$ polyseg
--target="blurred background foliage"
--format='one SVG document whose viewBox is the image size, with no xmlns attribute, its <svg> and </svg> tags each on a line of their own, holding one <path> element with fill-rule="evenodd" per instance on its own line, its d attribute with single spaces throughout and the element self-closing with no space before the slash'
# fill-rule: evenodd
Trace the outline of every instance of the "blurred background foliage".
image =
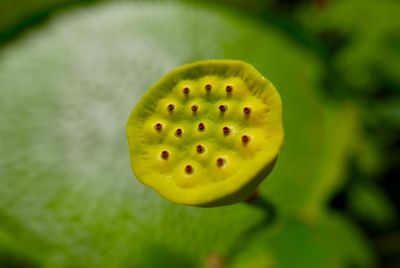
<svg viewBox="0 0 400 268">
<path fill-rule="evenodd" d="M 400 267 L 399 203 L 400 120 L 400 3 L 395 0 L 370 1 L 366 0 L 297 0 L 142 1 L 0 0 L 0 267 L 204 267 L 211 268 L 234 267 L 264 268 L 273 267 Z M 131 109 L 146 89 L 173 67 L 192 61 L 213 58 L 230 58 L 244 60 L 252 64 L 274 83 L 283 97 L 286 138 L 285 145 L 273 174 L 260 186 L 260 192 L 276 206 L 277 216 L 273 218 L 257 208 L 244 204 L 209 209 L 189 208 L 170 204 L 136 181 L 130 171 L 124 126 Z"/>
</svg>

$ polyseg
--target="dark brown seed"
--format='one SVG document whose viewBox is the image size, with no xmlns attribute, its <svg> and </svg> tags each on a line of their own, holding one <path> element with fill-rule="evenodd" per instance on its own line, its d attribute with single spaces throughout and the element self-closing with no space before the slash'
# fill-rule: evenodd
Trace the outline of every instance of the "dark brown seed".
<svg viewBox="0 0 400 268">
<path fill-rule="evenodd" d="M 224 159 L 220 157 L 220 159 L 219 157 L 216 161 L 217 166 L 220 167 L 224 164 L 225 160 Z"/>
<path fill-rule="evenodd" d="M 193 105 L 192 107 L 191 105 L 191 109 L 194 113 L 195 112 L 198 110 L 198 106 L 197 105 Z"/>
<path fill-rule="evenodd" d="M 196 146 L 196 150 L 199 154 L 200 153 L 204 152 L 204 147 L 202 145 L 198 145 Z"/>
<path fill-rule="evenodd" d="M 198 129 L 201 131 L 202 131 L 206 128 L 205 127 L 204 123 L 199 123 L 198 125 Z"/>
<path fill-rule="evenodd" d="M 169 104 L 167 107 L 167 108 L 169 111 L 173 111 L 175 107 L 173 104 Z"/>
<path fill-rule="evenodd" d="M 168 159 L 169 155 L 168 151 L 164 150 L 163 152 L 162 150 L 161 156 L 164 160 Z"/>
<path fill-rule="evenodd" d="M 183 93 L 186 95 L 189 94 L 189 88 L 188 87 L 184 87 L 183 89 Z"/>
<path fill-rule="evenodd" d="M 212 88 L 211 84 L 206 84 L 205 86 L 205 90 L 208 92 L 210 92 Z"/>
<path fill-rule="evenodd" d="M 191 174 L 193 171 L 193 167 L 190 165 L 186 165 L 185 170 L 185 171 L 187 174 Z"/>
<path fill-rule="evenodd" d="M 234 88 L 230 85 L 227 85 L 226 88 L 225 87 L 227 93 L 232 93 L 233 89 Z"/>
<path fill-rule="evenodd" d="M 225 135 L 229 134 L 230 130 L 229 127 L 223 127 L 223 132 Z"/>
<path fill-rule="evenodd" d="M 249 142 L 250 138 L 249 136 L 245 135 L 244 134 L 241 138 L 243 143 L 246 144 Z"/>
<path fill-rule="evenodd" d="M 251 112 L 251 108 L 247 107 L 245 107 L 244 106 L 243 111 L 245 115 L 249 115 Z"/>
<path fill-rule="evenodd" d="M 227 106 L 225 105 L 219 105 L 219 109 L 221 112 L 225 112 L 227 110 Z"/>
<path fill-rule="evenodd" d="M 156 129 L 154 130 L 161 131 L 162 127 L 162 124 L 160 123 L 156 123 L 154 127 Z"/>
<path fill-rule="evenodd" d="M 177 128 L 175 133 L 176 133 L 177 136 L 181 136 L 183 131 L 182 130 L 181 128 Z"/>
</svg>

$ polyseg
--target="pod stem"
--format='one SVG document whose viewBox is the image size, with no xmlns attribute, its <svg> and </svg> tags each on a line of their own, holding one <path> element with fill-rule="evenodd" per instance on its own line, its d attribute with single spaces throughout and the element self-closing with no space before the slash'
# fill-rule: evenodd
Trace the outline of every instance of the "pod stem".
<svg viewBox="0 0 400 268">
<path fill-rule="evenodd" d="M 277 211 L 274 205 L 264 196 L 260 194 L 258 190 L 255 191 L 255 192 L 246 199 L 243 201 L 247 204 L 256 208 L 260 209 L 264 212 L 266 216 L 269 221 L 273 221 L 276 217 L 277 215 Z"/>
</svg>

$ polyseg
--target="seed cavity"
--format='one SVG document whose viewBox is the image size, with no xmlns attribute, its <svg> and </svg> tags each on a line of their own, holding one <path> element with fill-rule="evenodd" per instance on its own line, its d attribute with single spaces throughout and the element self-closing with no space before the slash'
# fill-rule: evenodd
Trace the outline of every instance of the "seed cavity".
<svg viewBox="0 0 400 268">
<path fill-rule="evenodd" d="M 157 131 L 161 131 L 163 126 L 162 125 L 161 123 L 156 123 L 154 126 L 155 130 Z"/>
<path fill-rule="evenodd" d="M 204 123 L 199 123 L 198 125 L 198 129 L 201 131 L 202 131 L 206 128 L 205 127 Z"/>
<path fill-rule="evenodd" d="M 188 175 L 189 174 L 193 173 L 193 167 L 190 165 L 186 165 L 185 167 L 185 171 Z"/>
<path fill-rule="evenodd" d="M 189 93 L 189 88 L 188 87 L 184 87 L 183 89 L 183 93 L 186 95 L 190 94 Z"/>
<path fill-rule="evenodd" d="M 171 112 L 175 109 L 175 105 L 171 104 L 170 103 L 167 107 L 167 110 Z"/>
<path fill-rule="evenodd" d="M 176 136 L 180 137 L 182 134 L 183 130 L 181 128 L 177 128 L 175 132 Z"/>
<path fill-rule="evenodd" d="M 227 109 L 228 108 L 227 105 L 219 105 L 219 109 L 221 112 L 225 112 Z"/>
<path fill-rule="evenodd" d="M 245 115 L 249 115 L 251 112 L 251 108 L 249 107 L 245 107 L 243 108 L 243 112 Z"/>
<path fill-rule="evenodd" d="M 228 135 L 230 132 L 230 128 L 226 126 L 224 128 L 223 126 L 223 130 L 222 128 L 224 135 Z"/>
<path fill-rule="evenodd" d="M 161 152 L 161 156 L 164 160 L 168 159 L 169 155 L 168 151 L 165 150 Z"/>
<path fill-rule="evenodd" d="M 234 104 L 231 105 L 226 98 L 213 103 L 215 111 L 222 117 L 226 116 L 233 109 L 234 111 Z M 235 134 L 234 127 L 227 123 L 223 123 L 218 128 L 221 134 L 220 138 L 224 138 L 226 139 Z M 208 157 L 208 148 L 202 143 L 193 143 L 192 151 L 198 157 Z M 223 155 L 216 155 L 211 158 L 216 168 L 222 170 L 227 166 L 229 160 Z M 166 112 L 172 115 L 173 113 L 180 112 L 180 104 L 172 100 L 164 104 L 164 108 Z M 159 151 L 159 159 L 166 164 L 174 160 L 169 149 L 165 148 Z M 254 113 L 253 108 L 254 108 L 250 103 L 246 103 L 237 108 L 242 109 L 242 117 L 248 119 L 251 114 Z M 246 133 L 242 133 L 237 139 L 242 147 L 246 148 L 252 141 L 253 137 Z M 196 117 L 200 110 L 200 103 L 193 100 L 186 109 Z M 155 121 L 153 126 L 156 132 L 162 133 L 169 129 L 168 125 L 163 121 Z M 187 163 L 180 167 L 186 176 L 193 176 L 196 166 Z M 184 97 L 188 100 L 192 93 L 191 91 L 195 89 L 188 85 L 185 85 L 181 87 L 183 97 Z M 230 84 L 226 84 L 222 86 L 228 99 L 233 95 L 234 86 Z M 182 138 L 184 130 L 182 126 L 177 126 L 172 130 L 177 140 Z M 202 85 L 208 97 L 211 96 L 211 92 L 216 89 L 213 84 L 207 83 Z M 204 121 L 193 122 L 198 132 L 205 132 L 206 126 Z M 201 109 L 206 109 L 206 106 L 202 106 Z M 206 125 L 211 129 L 212 125 Z"/>
<path fill-rule="evenodd" d="M 225 159 L 221 157 L 219 157 L 216 161 L 216 163 L 218 167 L 222 167 L 224 165 L 225 161 Z"/>
<path fill-rule="evenodd" d="M 198 106 L 196 105 L 192 105 L 191 108 L 192 111 L 195 112 L 198 110 Z"/>
<path fill-rule="evenodd" d="M 196 151 L 199 153 L 203 153 L 204 151 L 204 147 L 201 145 L 197 145 L 196 147 Z"/>
<path fill-rule="evenodd" d="M 247 135 L 243 135 L 241 138 L 243 144 L 247 144 L 250 140 L 250 137 Z"/>
</svg>

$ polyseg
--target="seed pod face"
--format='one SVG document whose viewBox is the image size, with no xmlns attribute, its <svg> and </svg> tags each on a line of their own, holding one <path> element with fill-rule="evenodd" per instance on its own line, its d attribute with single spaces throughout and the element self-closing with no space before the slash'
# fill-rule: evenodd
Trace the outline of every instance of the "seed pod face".
<svg viewBox="0 0 400 268">
<path fill-rule="evenodd" d="M 129 118 L 127 126 L 127 134 L 130 151 L 132 169 L 138 180 L 152 188 L 165 198 L 176 203 L 195 206 L 222 206 L 242 201 L 255 191 L 258 186 L 272 170 L 283 142 L 282 107 L 280 96 L 272 84 L 247 63 L 230 60 L 211 60 L 184 65 L 172 71 L 152 86 L 135 107 Z"/>
</svg>

